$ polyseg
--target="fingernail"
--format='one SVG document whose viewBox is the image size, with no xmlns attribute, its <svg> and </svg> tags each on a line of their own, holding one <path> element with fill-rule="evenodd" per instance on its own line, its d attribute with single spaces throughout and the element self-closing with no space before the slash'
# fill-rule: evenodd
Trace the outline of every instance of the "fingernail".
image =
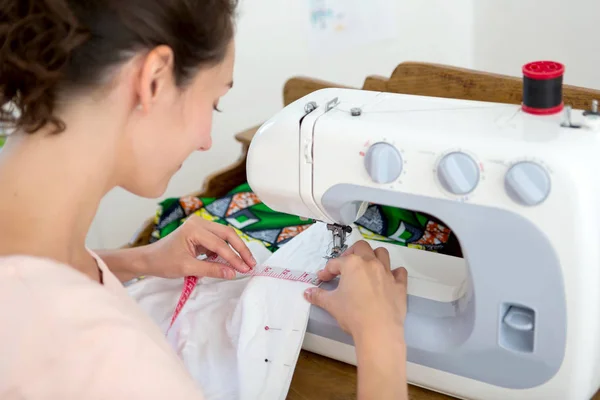
<svg viewBox="0 0 600 400">
<path fill-rule="evenodd" d="M 252 256 L 251 258 L 252 264 L 252 266 L 255 266 L 257 263 L 256 259 Z"/>
<path fill-rule="evenodd" d="M 313 290 L 314 289 L 310 288 L 304 291 L 304 297 L 307 299 L 305 300 L 310 300 Z"/>
<path fill-rule="evenodd" d="M 240 269 L 243 271 L 241 272 L 246 272 L 250 271 L 251 267 L 244 263 L 242 263 Z"/>
</svg>

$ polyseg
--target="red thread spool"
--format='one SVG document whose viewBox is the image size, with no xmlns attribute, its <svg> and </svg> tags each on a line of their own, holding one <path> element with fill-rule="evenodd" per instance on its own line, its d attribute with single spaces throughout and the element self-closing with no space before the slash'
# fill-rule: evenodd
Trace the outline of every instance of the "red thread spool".
<svg viewBox="0 0 600 400">
<path fill-rule="evenodd" d="M 562 90 L 565 68 L 563 64 L 551 61 L 536 61 L 524 65 L 522 69 L 523 77 L 523 95 L 522 110 L 528 113 L 536 115 L 549 115 L 558 113 L 562 111 L 564 107 Z"/>
</svg>

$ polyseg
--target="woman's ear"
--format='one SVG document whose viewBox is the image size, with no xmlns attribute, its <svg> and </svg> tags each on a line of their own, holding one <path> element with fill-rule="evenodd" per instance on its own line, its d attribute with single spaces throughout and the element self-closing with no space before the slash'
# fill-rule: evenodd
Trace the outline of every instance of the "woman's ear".
<svg viewBox="0 0 600 400">
<path fill-rule="evenodd" d="M 173 71 L 174 67 L 174 57 L 172 49 L 167 46 L 162 45 L 153 49 L 145 58 L 143 62 L 139 79 L 138 91 L 139 105 L 144 112 L 148 112 L 156 102 L 159 97 L 165 92 L 169 85 L 174 85 Z"/>
</svg>

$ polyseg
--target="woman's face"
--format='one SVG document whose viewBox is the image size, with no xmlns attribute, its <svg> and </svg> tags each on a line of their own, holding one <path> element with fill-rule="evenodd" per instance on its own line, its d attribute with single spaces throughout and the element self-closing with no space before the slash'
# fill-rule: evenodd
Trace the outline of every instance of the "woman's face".
<svg viewBox="0 0 600 400">
<path fill-rule="evenodd" d="M 173 63 L 172 54 L 169 49 L 159 49 L 148 56 L 137 72 L 139 78 L 133 80 L 136 87 L 132 90 L 137 103 L 133 108 L 127 122 L 119 156 L 119 186 L 137 195 L 151 198 L 160 197 L 165 191 L 171 178 L 181 167 L 184 161 L 195 151 L 209 150 L 212 144 L 211 133 L 213 113 L 218 104 L 220 98 L 228 92 L 232 85 L 234 58 L 234 45 L 233 40 L 228 47 L 226 57 L 220 64 L 202 69 L 182 88 L 176 85 L 173 76 Z"/>
</svg>

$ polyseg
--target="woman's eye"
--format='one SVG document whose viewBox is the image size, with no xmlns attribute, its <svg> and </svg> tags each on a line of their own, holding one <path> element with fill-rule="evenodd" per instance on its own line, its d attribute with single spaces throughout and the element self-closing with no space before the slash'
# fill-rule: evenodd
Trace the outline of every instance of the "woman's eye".
<svg viewBox="0 0 600 400">
<path fill-rule="evenodd" d="M 218 104 L 215 104 L 213 107 L 214 111 L 220 112 L 222 111 L 218 108 Z"/>
</svg>

